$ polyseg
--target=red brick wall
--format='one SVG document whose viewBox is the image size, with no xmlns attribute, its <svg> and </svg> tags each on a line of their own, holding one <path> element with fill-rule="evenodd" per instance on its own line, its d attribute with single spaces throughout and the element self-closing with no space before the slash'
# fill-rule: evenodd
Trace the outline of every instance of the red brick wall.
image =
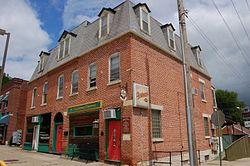
<svg viewBox="0 0 250 166">
<path fill-rule="evenodd" d="M 68 107 L 98 100 L 103 100 L 103 109 L 113 107 L 122 106 L 122 102 L 119 98 L 120 86 L 126 86 L 128 94 L 128 100 L 132 100 L 132 82 L 143 84 L 150 85 L 152 103 L 163 106 L 161 113 L 162 135 L 163 141 L 151 146 L 150 132 L 151 121 L 148 117 L 151 115 L 149 111 L 144 109 L 134 108 L 131 105 L 122 107 L 122 117 L 131 117 L 131 141 L 122 141 L 121 146 L 121 157 L 122 163 L 131 164 L 135 164 L 143 160 L 148 160 L 150 157 L 149 150 L 181 150 L 182 145 L 187 150 L 186 118 L 183 83 L 183 71 L 181 62 L 172 57 L 132 34 L 127 34 L 86 54 L 85 55 L 66 64 L 56 69 L 42 77 L 30 83 L 27 101 L 27 116 L 36 115 L 48 112 L 52 112 L 52 119 L 51 126 L 53 126 L 54 115 L 58 112 L 66 112 Z M 202 78 L 206 82 L 205 84 L 207 103 L 201 102 L 200 95 L 195 96 L 195 107 L 194 111 L 195 127 L 197 129 L 196 136 L 198 143 L 198 149 L 208 149 L 208 141 L 205 139 L 202 113 L 212 114 L 212 97 L 210 80 L 193 70 L 192 75 L 192 79 L 193 85 L 199 89 L 198 78 Z M 108 85 L 108 59 L 110 55 L 120 51 L 121 61 L 121 83 L 113 85 Z M 96 61 L 97 69 L 97 89 L 92 91 L 86 91 L 87 87 L 88 65 Z M 99 158 L 104 161 L 106 155 L 105 148 L 105 124 L 101 110 L 99 116 L 100 121 L 99 128 L 99 133 L 104 132 L 103 136 L 99 136 Z M 71 72 L 77 68 L 79 72 L 79 84 L 78 82 L 79 94 L 76 96 L 69 96 L 70 90 Z M 60 74 L 64 74 L 65 83 L 64 86 L 64 95 L 62 100 L 56 100 L 57 79 Z M 43 83 L 48 80 L 48 104 L 45 106 L 41 106 Z M 37 87 L 36 109 L 30 109 L 32 92 L 34 87 Z M 68 131 L 69 125 L 68 116 L 64 116 L 64 131 Z M 63 142 L 63 148 L 66 149 L 68 142 L 68 137 L 64 137 Z M 51 137 L 53 134 L 53 128 L 51 128 Z M 52 144 L 52 136 L 50 141 Z"/>
</svg>

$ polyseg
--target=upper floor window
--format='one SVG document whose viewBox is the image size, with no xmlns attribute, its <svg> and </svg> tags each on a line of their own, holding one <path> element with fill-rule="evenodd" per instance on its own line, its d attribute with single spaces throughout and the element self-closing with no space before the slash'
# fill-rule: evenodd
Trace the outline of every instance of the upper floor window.
<svg viewBox="0 0 250 166">
<path fill-rule="evenodd" d="M 109 22 L 109 14 L 107 14 L 103 16 L 100 18 L 100 24 L 99 37 L 101 37 L 106 36 L 109 32 L 109 24 L 108 26 Z"/>
<path fill-rule="evenodd" d="M 43 93 L 42 100 L 42 104 L 46 104 L 47 103 L 47 99 L 48 87 L 48 82 L 46 82 L 43 87 Z"/>
<path fill-rule="evenodd" d="M 149 34 L 150 34 L 150 17 L 148 12 L 142 7 L 140 9 L 140 26 L 143 31 Z"/>
<path fill-rule="evenodd" d="M 62 98 L 63 96 L 64 81 L 64 76 L 62 75 L 61 74 L 58 78 L 57 93 L 57 98 Z"/>
<path fill-rule="evenodd" d="M 198 65 L 202 66 L 200 56 L 200 50 L 198 48 L 196 51 L 196 56 Z"/>
<path fill-rule="evenodd" d="M 109 60 L 109 82 L 116 81 L 116 80 L 120 80 L 120 57 L 118 53 L 117 53 L 113 55 L 112 55 Z"/>
<path fill-rule="evenodd" d="M 175 50 L 175 38 L 174 31 L 170 26 L 168 29 L 168 39 L 169 47 Z"/>
<path fill-rule="evenodd" d="M 42 71 L 44 68 L 44 56 L 41 56 L 40 58 L 39 67 L 39 71 Z"/>
<path fill-rule="evenodd" d="M 58 60 L 60 60 L 68 56 L 69 55 L 70 47 L 70 36 L 67 37 L 63 40 L 60 42 L 59 47 Z"/>
<path fill-rule="evenodd" d="M 205 101 L 205 82 L 203 80 L 199 79 L 200 85 L 200 91 L 201 99 Z"/>
<path fill-rule="evenodd" d="M 96 65 L 97 64 L 93 63 L 89 65 L 89 88 L 96 87 Z"/>
<path fill-rule="evenodd" d="M 37 89 L 36 86 L 33 90 L 32 95 L 32 100 L 31 107 L 35 107 L 36 97 L 37 93 Z"/>
<path fill-rule="evenodd" d="M 71 83 L 71 94 L 74 94 L 78 93 L 78 71 L 76 70 L 72 72 Z"/>
</svg>

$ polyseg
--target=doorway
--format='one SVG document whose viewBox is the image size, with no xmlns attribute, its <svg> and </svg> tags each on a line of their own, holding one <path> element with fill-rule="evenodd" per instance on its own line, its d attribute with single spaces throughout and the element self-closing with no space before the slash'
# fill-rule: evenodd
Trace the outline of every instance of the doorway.
<svg viewBox="0 0 250 166">
<path fill-rule="evenodd" d="M 61 112 L 59 112 L 55 115 L 54 122 L 54 127 L 53 142 L 53 152 L 56 153 L 62 153 L 62 148 L 63 144 L 62 146 L 63 134 L 63 116 Z"/>
<path fill-rule="evenodd" d="M 38 149 L 39 134 L 40 125 L 35 125 L 33 129 L 33 135 L 32 146 L 32 150 L 33 150 L 37 151 Z"/>
<path fill-rule="evenodd" d="M 118 120 L 110 120 L 109 123 L 109 127 L 108 144 L 108 159 L 114 161 L 120 161 L 121 147 L 121 122 Z"/>
</svg>

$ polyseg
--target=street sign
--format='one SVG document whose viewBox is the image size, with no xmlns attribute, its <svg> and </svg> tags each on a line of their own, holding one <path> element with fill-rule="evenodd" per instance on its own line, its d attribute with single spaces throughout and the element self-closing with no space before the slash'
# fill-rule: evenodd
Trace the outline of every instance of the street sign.
<svg viewBox="0 0 250 166">
<path fill-rule="evenodd" d="M 212 122 L 215 126 L 219 126 L 220 127 L 224 124 L 225 120 L 225 116 L 223 112 L 219 110 L 214 112 L 213 113 L 211 117 Z"/>
</svg>

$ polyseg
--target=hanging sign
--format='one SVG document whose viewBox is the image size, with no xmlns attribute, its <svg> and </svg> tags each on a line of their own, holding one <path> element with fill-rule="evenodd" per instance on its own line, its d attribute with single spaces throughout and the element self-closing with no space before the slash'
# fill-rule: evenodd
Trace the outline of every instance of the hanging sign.
<svg viewBox="0 0 250 166">
<path fill-rule="evenodd" d="M 149 106 L 149 90 L 148 86 L 143 85 L 135 83 L 133 83 L 133 106 L 135 107 L 148 108 Z"/>
</svg>

